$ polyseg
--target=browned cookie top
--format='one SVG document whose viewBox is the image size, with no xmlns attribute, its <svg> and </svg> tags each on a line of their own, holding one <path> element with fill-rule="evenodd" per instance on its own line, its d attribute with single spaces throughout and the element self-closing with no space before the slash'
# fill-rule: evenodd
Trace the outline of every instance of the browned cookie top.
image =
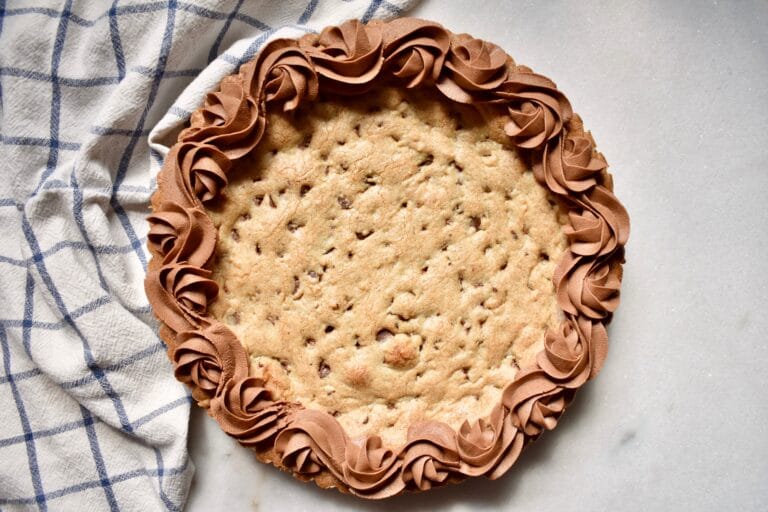
<svg viewBox="0 0 768 512">
<path fill-rule="evenodd" d="M 351 436 L 378 433 L 389 446 L 403 445 L 410 424 L 431 418 L 458 428 L 465 419 L 487 416 L 521 366 L 529 366 L 543 347 L 546 328 L 556 329 L 564 317 L 556 304 L 552 274 L 567 245 L 554 201 L 512 150 L 489 138 L 489 127 L 469 108 L 460 113 L 438 98 L 386 87 L 356 98 L 320 102 L 298 115 L 269 114 L 267 134 L 252 156 L 231 172 L 227 192 L 209 210 L 220 235 L 213 277 L 223 290 L 211 307 L 211 315 L 227 324 L 249 351 L 252 374 L 261 377 L 276 397 L 333 414 Z"/>
</svg>

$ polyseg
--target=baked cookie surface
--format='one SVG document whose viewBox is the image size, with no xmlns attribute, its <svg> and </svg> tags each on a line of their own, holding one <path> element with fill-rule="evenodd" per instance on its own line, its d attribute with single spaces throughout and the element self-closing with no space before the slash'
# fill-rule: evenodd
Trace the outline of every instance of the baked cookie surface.
<svg viewBox="0 0 768 512">
<path fill-rule="evenodd" d="M 192 387 L 193 396 L 226 431 L 262 459 L 301 478 L 368 498 L 380 498 L 477 476 L 497 478 L 510 469 L 525 445 L 552 428 L 580 386 L 598 373 L 607 352 L 606 326 L 618 305 L 623 251 L 630 230 L 627 213 L 615 197 L 607 165 L 565 97 L 550 80 L 516 64 L 497 46 L 422 20 L 403 18 L 386 23 L 352 21 L 297 40 L 275 40 L 207 97 L 167 157 L 152 202 L 148 243 L 153 256 L 145 285 L 178 379 Z"/>
<path fill-rule="evenodd" d="M 251 373 L 262 378 L 273 395 L 333 414 L 350 435 L 379 434 L 390 447 L 405 443 L 409 424 L 428 419 L 442 421 L 457 429 L 466 418 L 486 416 L 500 399 L 501 391 L 522 366 L 529 366 L 543 347 L 546 328 L 556 329 L 564 318 L 556 304 L 552 274 L 567 245 L 554 199 L 537 182 L 515 151 L 491 139 L 485 121 L 473 110 L 448 112 L 448 104 L 438 98 L 386 88 L 358 97 L 321 100 L 309 110 L 292 115 L 268 114 L 269 129 L 253 154 L 230 171 L 227 190 L 209 211 L 219 234 L 213 277 L 223 291 L 211 306 L 211 315 L 229 326 L 250 354 Z"/>
</svg>

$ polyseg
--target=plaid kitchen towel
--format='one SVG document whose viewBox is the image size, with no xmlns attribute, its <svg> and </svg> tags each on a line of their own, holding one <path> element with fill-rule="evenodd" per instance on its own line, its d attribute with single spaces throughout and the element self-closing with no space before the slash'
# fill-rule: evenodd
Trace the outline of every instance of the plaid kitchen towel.
<svg viewBox="0 0 768 512">
<path fill-rule="evenodd" d="M 174 378 L 142 287 L 148 257 L 145 247 L 149 199 L 157 172 L 176 133 L 209 90 L 274 37 L 294 37 L 348 19 L 398 16 L 414 0 L 144 1 L 0 0 L 0 359 L 0 510 L 177 510 L 183 507 L 193 470 L 186 446 L 190 396 Z"/>
</svg>

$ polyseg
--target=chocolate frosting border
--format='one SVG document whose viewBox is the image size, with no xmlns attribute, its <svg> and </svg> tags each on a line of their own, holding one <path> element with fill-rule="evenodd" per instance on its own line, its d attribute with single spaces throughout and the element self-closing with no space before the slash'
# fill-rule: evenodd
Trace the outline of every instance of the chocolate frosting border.
<svg viewBox="0 0 768 512">
<path fill-rule="evenodd" d="M 624 252 L 629 233 L 629 215 L 615 196 L 606 162 L 567 99 L 549 79 L 518 65 L 500 47 L 465 34 L 453 34 L 437 23 L 413 18 L 400 18 L 388 22 L 351 20 L 298 39 L 274 39 L 252 60 L 221 82 L 219 90 L 209 94 L 166 157 L 152 201 L 148 246 L 153 256 L 145 281 L 146 294 L 158 319 L 177 378 L 191 387 L 193 395 L 228 435 L 268 456 L 268 460 L 304 479 L 331 476 L 324 481 L 364 498 L 384 498 L 406 490 L 426 490 L 444 483 L 482 475 L 495 480 L 509 470 L 525 446 L 546 430 L 552 430 L 578 388 L 598 374 L 607 354 L 607 326 L 618 304 Z M 530 160 L 538 183 L 554 194 L 569 211 L 569 224 L 564 228 L 570 246 L 554 272 L 557 301 L 566 318 L 558 330 L 545 332 L 545 344 L 534 365 L 519 371 L 487 418 L 467 419 L 458 430 L 435 420 L 410 425 L 405 446 L 385 447 L 378 435 L 352 440 L 332 415 L 273 398 L 260 379 L 249 376 L 247 351 L 228 328 L 209 315 L 206 309 L 219 290 L 210 277 L 217 233 L 203 206 L 226 188 L 229 168 L 258 144 L 267 127 L 267 107 L 289 111 L 317 98 L 320 88 L 339 94 L 361 94 L 384 78 L 407 88 L 432 87 L 450 101 L 496 110 L 506 116 L 505 131 L 513 145 Z"/>
</svg>

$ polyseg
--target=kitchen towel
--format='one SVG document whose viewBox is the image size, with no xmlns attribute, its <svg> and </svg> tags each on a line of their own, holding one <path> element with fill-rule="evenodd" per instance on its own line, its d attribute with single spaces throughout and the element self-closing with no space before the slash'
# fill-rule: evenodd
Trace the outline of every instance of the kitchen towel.
<svg viewBox="0 0 768 512">
<path fill-rule="evenodd" d="M 2 349 L 0 380 L 0 510 L 178 510 L 183 508 L 193 471 L 186 446 L 190 398 L 186 388 L 175 380 L 142 286 L 148 258 L 145 248 L 149 199 L 165 154 L 192 111 L 200 105 L 206 93 L 255 54 L 264 43 L 276 37 L 295 37 L 350 18 L 392 17 L 403 13 L 414 0 L 150 1 L 0 1 L 0 345 Z"/>
</svg>

